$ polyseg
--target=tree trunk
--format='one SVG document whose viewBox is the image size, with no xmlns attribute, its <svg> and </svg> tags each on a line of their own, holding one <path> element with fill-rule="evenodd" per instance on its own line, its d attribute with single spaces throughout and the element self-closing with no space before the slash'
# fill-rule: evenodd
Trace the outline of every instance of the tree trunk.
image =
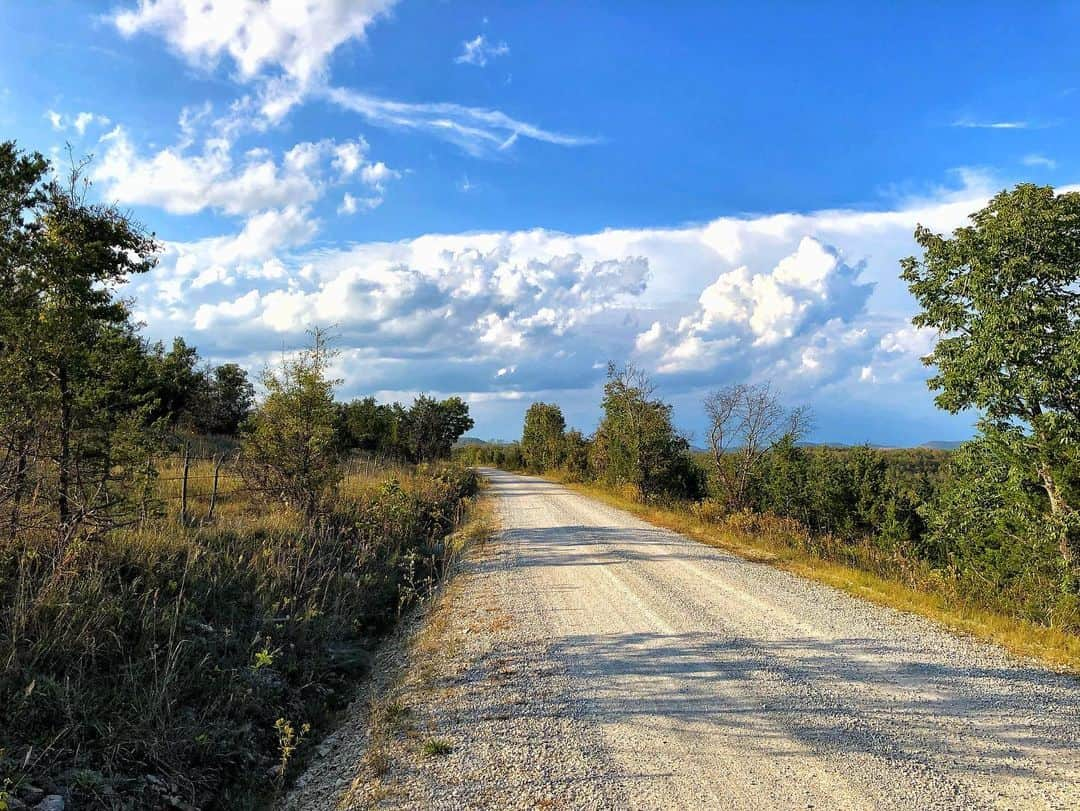
<svg viewBox="0 0 1080 811">
<path fill-rule="evenodd" d="M 1051 515 L 1060 520 L 1063 526 L 1058 538 L 1059 549 L 1067 565 L 1071 567 L 1076 565 L 1077 559 L 1073 536 L 1076 531 L 1076 512 L 1073 507 L 1066 502 L 1059 489 L 1049 465 L 1044 462 L 1039 465 L 1038 474 L 1050 501 Z"/>
<path fill-rule="evenodd" d="M 72 424 L 72 409 L 70 385 L 66 363 L 60 362 L 58 369 L 58 382 L 60 397 L 60 418 L 59 435 L 60 445 L 58 461 L 58 490 L 57 503 L 60 529 L 61 533 L 65 532 L 70 519 L 71 453 L 70 448 Z"/>
<path fill-rule="evenodd" d="M 10 539 L 14 540 L 18 534 L 21 512 L 21 505 L 28 469 L 28 461 L 27 450 L 25 446 L 20 449 L 15 474 L 12 501 L 12 507 L 10 521 Z"/>
</svg>

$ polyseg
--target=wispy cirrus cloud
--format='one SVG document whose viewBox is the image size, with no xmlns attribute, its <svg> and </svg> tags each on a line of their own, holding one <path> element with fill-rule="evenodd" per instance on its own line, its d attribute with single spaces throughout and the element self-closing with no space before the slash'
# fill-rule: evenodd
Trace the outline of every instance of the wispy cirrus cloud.
<svg viewBox="0 0 1080 811">
<path fill-rule="evenodd" d="M 483 34 L 479 34 L 474 38 L 462 43 L 462 53 L 454 61 L 459 64 L 467 64 L 479 67 L 485 67 L 491 59 L 506 55 L 510 52 L 509 46 L 504 42 L 491 42 Z"/>
<path fill-rule="evenodd" d="M 336 50 L 349 41 L 365 41 L 369 28 L 392 10 L 398 0 L 307 0 L 303 3 L 267 3 L 260 0 L 139 0 L 137 6 L 116 11 L 106 18 L 126 37 L 146 33 L 158 35 L 189 64 L 210 72 L 224 60 L 234 65 L 233 79 L 253 89 L 233 104 L 229 115 L 218 123 L 231 133 L 264 129 L 283 120 L 292 109 L 313 97 L 321 97 L 365 118 L 374 125 L 419 131 L 456 144 L 474 155 L 492 154 L 513 146 L 520 137 L 561 146 L 578 146 L 599 142 L 597 137 L 567 134 L 520 121 L 498 110 L 478 108 L 447 102 L 415 103 L 391 100 L 331 84 L 328 63 Z M 506 42 L 491 42 L 482 34 L 465 42 L 458 63 L 481 66 L 510 51 Z"/>
<path fill-rule="evenodd" d="M 498 110 L 473 107 L 447 102 L 404 102 L 381 98 L 355 90 L 339 87 L 329 87 L 321 91 L 326 99 L 342 108 L 359 114 L 374 125 L 424 132 L 457 145 L 474 155 L 488 154 L 510 148 L 520 137 L 561 146 L 574 147 L 600 143 L 602 139 L 598 137 L 563 133 L 543 128 L 514 118 Z"/>
<path fill-rule="evenodd" d="M 1057 162 L 1049 157 L 1035 153 L 1025 155 L 1021 162 L 1026 166 L 1053 169 L 1057 167 Z"/>
<path fill-rule="evenodd" d="M 1003 120 L 999 121 L 989 120 L 979 120 L 968 118 L 961 118 L 952 122 L 950 126 L 957 128 L 980 129 L 1009 130 L 1020 130 L 1032 128 L 1034 126 L 1031 122 L 1023 120 Z"/>
</svg>

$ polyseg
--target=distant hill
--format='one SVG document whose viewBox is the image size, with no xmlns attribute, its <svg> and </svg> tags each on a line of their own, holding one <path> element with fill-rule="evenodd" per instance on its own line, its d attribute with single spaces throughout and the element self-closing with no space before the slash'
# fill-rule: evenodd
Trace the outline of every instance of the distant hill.
<svg viewBox="0 0 1080 811">
<path fill-rule="evenodd" d="M 940 450 L 954 450 L 964 443 L 961 441 L 930 441 L 922 444 L 918 447 Z"/>
</svg>

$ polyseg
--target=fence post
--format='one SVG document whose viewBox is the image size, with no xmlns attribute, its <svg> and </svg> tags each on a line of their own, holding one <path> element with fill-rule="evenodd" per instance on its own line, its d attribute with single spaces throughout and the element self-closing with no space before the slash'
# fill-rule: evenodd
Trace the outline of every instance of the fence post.
<svg viewBox="0 0 1080 811">
<path fill-rule="evenodd" d="M 181 492 L 181 499 L 180 522 L 183 526 L 187 524 L 187 505 L 188 479 L 190 463 L 190 448 L 188 443 L 184 443 L 183 470 Z"/>
<path fill-rule="evenodd" d="M 213 517 L 215 509 L 218 491 L 219 477 L 219 473 L 225 456 L 223 453 L 214 455 L 214 467 L 212 492 L 206 520 L 210 521 Z"/>
</svg>

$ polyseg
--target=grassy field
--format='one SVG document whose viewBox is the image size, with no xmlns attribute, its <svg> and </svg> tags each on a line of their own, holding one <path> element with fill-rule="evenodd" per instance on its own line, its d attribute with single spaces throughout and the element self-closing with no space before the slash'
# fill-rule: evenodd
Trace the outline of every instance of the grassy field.
<svg viewBox="0 0 1080 811">
<path fill-rule="evenodd" d="M 165 512 L 132 527 L 59 548 L 52 536 L 24 533 L 0 545 L 0 801 L 33 786 L 67 795 L 75 807 L 196 807 L 241 809 L 255 807 L 286 783 L 295 762 L 328 719 L 350 698 L 355 683 L 369 668 L 372 646 L 404 610 L 431 591 L 462 542 L 477 484 L 475 475 L 459 467 L 355 467 L 346 475 L 327 518 L 315 527 L 282 504 L 253 495 L 234 471 L 222 471 L 212 518 L 208 519 L 213 485 L 213 463 L 200 460 L 189 471 L 186 525 L 180 522 L 180 469 L 175 462 L 162 469 L 158 485 Z"/>
</svg>

